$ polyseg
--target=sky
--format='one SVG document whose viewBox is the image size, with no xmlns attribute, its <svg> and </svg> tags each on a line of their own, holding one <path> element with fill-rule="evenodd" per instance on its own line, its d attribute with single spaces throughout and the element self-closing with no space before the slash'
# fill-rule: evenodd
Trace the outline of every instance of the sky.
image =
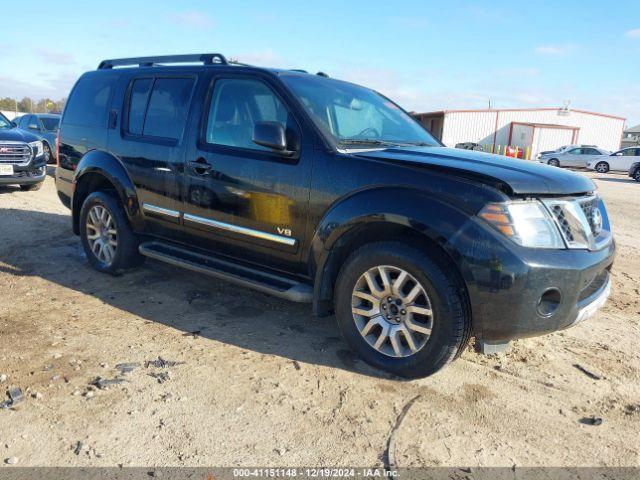
<svg viewBox="0 0 640 480">
<path fill-rule="evenodd" d="M 80 74 L 95 69 L 102 59 L 167 54 L 218 52 L 248 63 L 264 66 L 322 71 L 333 77 L 351 81 L 379 90 L 408 110 L 424 112 L 432 110 L 482 108 L 524 108 L 569 106 L 626 117 L 630 126 L 640 123 L 640 1 L 571 0 L 522 2 L 512 1 L 345 0 L 301 1 L 109 0 L 105 2 L 52 1 L 6 2 L 2 6 L 2 31 L 0 35 L 0 96 L 64 98 Z"/>
</svg>

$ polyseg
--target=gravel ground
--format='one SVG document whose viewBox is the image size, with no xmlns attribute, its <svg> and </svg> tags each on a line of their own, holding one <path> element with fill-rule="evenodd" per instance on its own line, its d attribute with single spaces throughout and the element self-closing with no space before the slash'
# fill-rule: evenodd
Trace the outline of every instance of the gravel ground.
<svg viewBox="0 0 640 480">
<path fill-rule="evenodd" d="M 397 466 L 640 466 L 640 358 L 639 343 L 640 229 L 638 222 L 640 185 L 621 175 L 587 174 L 595 179 L 607 203 L 620 251 L 613 271 L 614 293 L 601 313 L 587 322 L 564 332 L 514 342 L 507 352 L 485 358 L 470 349 L 456 362 L 431 378 L 401 382 L 365 365 L 351 354 L 337 332 L 334 318 L 315 320 L 309 306 L 294 304 L 150 261 L 143 268 L 116 279 L 88 268 L 78 238 L 71 233 L 69 213 L 58 201 L 51 177 L 39 192 L 24 192 L 11 188 L 0 190 L 0 393 L 20 386 L 25 399 L 13 409 L 0 410 L 0 462 L 24 466 L 182 466 L 283 465 L 382 466 L 392 431 Z M 125 381 L 100 390 L 90 385 L 97 377 L 110 380 L 119 376 Z M 137 362 L 131 373 L 119 374 L 116 364 Z M 586 425 L 581 419 L 594 416 L 604 419 L 600 426 Z M 159 358 L 183 363 L 170 366 L 145 363 Z M 598 376 L 596 380 L 575 367 L 576 363 Z M 406 413 L 398 429 L 398 419 L 404 409 Z"/>
</svg>

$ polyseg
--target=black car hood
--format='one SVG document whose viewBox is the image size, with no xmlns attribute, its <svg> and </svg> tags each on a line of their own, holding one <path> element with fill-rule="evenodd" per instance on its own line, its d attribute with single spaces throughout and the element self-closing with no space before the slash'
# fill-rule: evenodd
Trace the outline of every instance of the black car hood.
<svg viewBox="0 0 640 480">
<path fill-rule="evenodd" d="M 0 129 L 0 142 L 5 141 L 29 142 L 33 142 L 39 140 L 39 138 L 33 134 L 17 128 L 13 128 L 9 129 Z"/>
<path fill-rule="evenodd" d="M 596 189 L 594 183 L 588 178 L 580 174 L 532 161 L 513 159 L 508 157 L 469 150 L 465 150 L 442 147 L 393 147 L 382 150 L 359 152 L 357 156 L 380 160 L 412 164 L 416 166 L 444 171 L 467 178 L 474 178 L 480 181 L 498 186 L 502 184 L 508 187 L 513 194 L 536 194 L 565 195 L 589 192 Z"/>
</svg>

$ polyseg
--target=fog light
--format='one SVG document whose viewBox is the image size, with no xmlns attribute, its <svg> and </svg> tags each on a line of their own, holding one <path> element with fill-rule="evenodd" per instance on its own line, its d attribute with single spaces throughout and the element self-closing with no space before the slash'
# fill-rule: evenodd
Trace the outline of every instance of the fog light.
<svg viewBox="0 0 640 480">
<path fill-rule="evenodd" d="M 546 290 L 539 300 L 537 308 L 538 313 L 542 316 L 549 316 L 553 315 L 559 306 L 562 298 L 560 291 L 556 288 L 551 288 Z"/>
</svg>

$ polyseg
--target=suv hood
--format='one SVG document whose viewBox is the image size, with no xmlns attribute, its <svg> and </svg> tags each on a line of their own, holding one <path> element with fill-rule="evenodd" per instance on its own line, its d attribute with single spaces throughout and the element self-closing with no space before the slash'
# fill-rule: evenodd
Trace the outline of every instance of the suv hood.
<svg viewBox="0 0 640 480">
<path fill-rule="evenodd" d="M 25 143 L 33 142 L 40 139 L 35 135 L 17 128 L 12 128 L 8 129 L 0 129 L 0 142 L 5 141 L 27 142 Z"/>
<path fill-rule="evenodd" d="M 465 150 L 442 147 L 394 147 L 382 150 L 359 152 L 354 155 L 371 159 L 411 164 L 420 167 L 447 172 L 459 176 L 473 179 L 496 186 L 507 185 L 513 194 L 535 194 L 566 195 L 583 193 L 596 190 L 595 184 L 588 178 L 580 174 L 532 161 L 512 159 L 508 157 L 469 150 Z"/>
</svg>

